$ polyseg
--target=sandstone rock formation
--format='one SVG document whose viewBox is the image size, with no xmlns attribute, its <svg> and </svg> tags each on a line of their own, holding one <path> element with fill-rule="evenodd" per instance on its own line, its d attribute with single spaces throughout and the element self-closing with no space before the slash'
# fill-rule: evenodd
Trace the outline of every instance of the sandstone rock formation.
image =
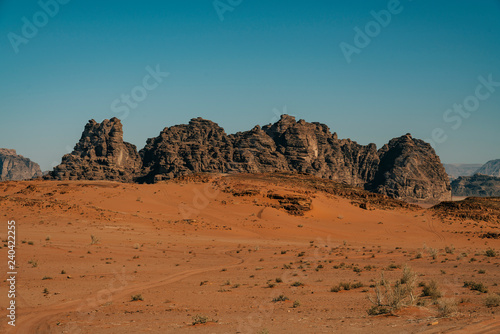
<svg viewBox="0 0 500 334">
<path fill-rule="evenodd" d="M 141 160 L 134 145 L 123 141 L 123 136 L 122 125 L 119 119 L 113 118 L 110 120 L 105 120 L 101 123 L 98 123 L 94 120 L 90 120 L 83 131 L 81 138 L 74 148 L 73 152 L 64 156 L 61 163 L 50 172 L 47 178 L 62 180 L 74 180 L 78 179 L 95 180 L 111 180 L 127 182 L 132 182 L 139 173 L 142 165 Z"/>
<path fill-rule="evenodd" d="M 196 172 L 249 172 L 253 173 L 281 171 L 290 171 L 310 174 L 379 192 L 395 198 L 427 200 L 436 201 L 449 198 L 450 192 L 449 181 L 443 166 L 431 146 L 408 135 L 393 140 L 378 151 L 374 143 L 364 146 L 347 139 L 338 139 L 336 133 L 332 134 L 326 125 L 319 123 L 309 123 L 302 120 L 296 121 L 294 117 L 283 115 L 277 123 L 262 127 L 257 126 L 249 131 L 228 135 L 216 123 L 198 118 L 191 120 L 188 125 L 179 125 L 164 129 L 158 137 L 149 139 L 146 146 L 140 153 L 144 163 L 145 175 L 140 181 L 151 182 Z"/>
<path fill-rule="evenodd" d="M 430 145 L 421 140 L 415 139 L 409 134 L 401 137 L 392 139 L 389 143 L 383 146 L 379 151 L 380 162 L 374 178 L 367 184 L 366 189 L 390 196 L 394 198 L 406 199 L 433 200 L 438 201 L 450 199 L 450 187 L 449 180 L 444 168 L 434 150 Z"/>
<path fill-rule="evenodd" d="M 326 125 L 319 123 L 309 123 L 284 114 L 278 122 L 261 127 L 256 125 L 252 130 L 229 135 L 214 122 L 200 118 L 192 119 L 189 123 L 165 128 L 157 137 L 148 139 L 145 147 L 137 154 L 133 145 L 123 142 L 121 122 L 117 119 L 106 120 L 101 124 L 90 121 L 73 153 L 65 156 L 61 165 L 55 168 L 50 177 L 58 179 L 102 179 L 144 182 L 150 183 L 199 172 L 245 172 L 252 173 L 275 172 L 293 172 L 309 174 L 378 192 L 397 198 L 427 200 L 438 200 L 449 197 L 450 191 L 448 178 L 438 157 L 429 145 L 408 135 L 393 140 L 378 151 L 374 143 L 364 146 L 348 139 L 338 139 L 337 134 L 332 134 Z"/>
<path fill-rule="evenodd" d="M 478 174 L 488 175 L 491 176 L 500 177 L 500 159 L 496 159 L 498 160 L 493 160 L 489 161 L 475 172 Z"/>
<path fill-rule="evenodd" d="M 40 169 L 39 165 L 33 162 L 29 159 L 17 154 L 15 150 L 9 149 L 0 148 L 0 181 L 13 180 L 26 180 L 42 176 L 42 173 Z"/>
<path fill-rule="evenodd" d="M 452 192 L 454 196 L 466 196 L 489 197 L 500 197 L 500 177 L 497 177 L 486 175 L 477 174 L 473 176 L 464 177 L 460 177 L 452 182 Z"/>
<path fill-rule="evenodd" d="M 188 125 L 177 125 L 163 130 L 158 137 L 148 139 L 145 148 L 140 151 L 140 155 L 142 159 L 145 174 L 140 181 L 150 182 L 168 179 L 178 176 L 190 174 L 194 172 L 227 172 L 232 158 L 232 144 L 225 131 L 214 122 L 200 118 L 196 118 L 191 120 Z"/>
</svg>

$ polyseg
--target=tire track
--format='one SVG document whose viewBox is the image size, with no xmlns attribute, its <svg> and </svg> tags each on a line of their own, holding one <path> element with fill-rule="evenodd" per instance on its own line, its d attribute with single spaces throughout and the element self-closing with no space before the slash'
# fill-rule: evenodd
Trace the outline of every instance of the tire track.
<svg viewBox="0 0 500 334">
<path fill-rule="evenodd" d="M 16 333 L 25 334 L 37 333 L 38 334 L 49 333 L 49 321 L 62 313 L 67 313 L 75 311 L 88 311 L 106 304 L 109 300 L 102 301 L 95 304 L 89 305 L 88 298 L 82 298 L 80 299 L 45 307 L 41 310 L 38 308 L 24 310 L 28 315 L 19 318 L 15 327 Z M 146 290 L 159 287 L 177 282 L 192 276 L 212 271 L 220 270 L 224 268 L 233 268 L 239 266 L 245 262 L 245 260 L 234 255 L 227 253 L 230 251 L 224 251 L 220 253 L 238 259 L 238 263 L 229 266 L 223 265 L 208 268 L 194 269 L 183 271 L 152 282 L 136 284 L 114 289 L 107 289 L 96 291 L 94 295 L 104 292 L 111 295 L 111 299 L 118 299 L 123 298 L 141 290 Z"/>
</svg>

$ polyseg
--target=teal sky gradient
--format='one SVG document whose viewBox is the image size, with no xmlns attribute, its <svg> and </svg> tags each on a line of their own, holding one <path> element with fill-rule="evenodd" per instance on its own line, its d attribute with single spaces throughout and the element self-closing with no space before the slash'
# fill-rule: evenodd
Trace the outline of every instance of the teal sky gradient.
<svg viewBox="0 0 500 334">
<path fill-rule="evenodd" d="M 500 82 L 500 0 L 462 1 L 400 0 L 401 13 L 392 15 L 391 21 L 348 63 L 339 46 L 342 42 L 354 45 L 355 27 L 361 28 L 374 19 L 369 12 L 387 9 L 389 1 L 278 1 L 243 0 L 220 18 L 211 0 L 117 1 L 71 0 L 59 9 L 27 44 L 20 44 L 17 54 L 9 40 L 9 32 L 22 36 L 23 16 L 32 22 L 34 15 L 42 10 L 38 1 L 0 0 L 0 147 L 11 148 L 39 163 L 44 171 L 52 168 L 78 140 L 88 119 L 102 120 L 116 116 L 123 119 L 125 139 L 142 149 L 147 138 L 155 136 L 165 127 L 186 122 L 199 116 L 213 120 L 230 133 L 251 129 L 256 124 L 264 125 L 276 120 L 276 112 L 286 111 L 298 118 L 325 123 L 342 138 L 350 138 L 362 144 L 373 142 L 379 147 L 394 137 L 410 132 L 417 138 L 430 139 L 433 129 L 441 128 L 447 137 L 445 141 L 434 145 L 443 162 L 482 163 L 500 157 L 500 86 L 496 88 L 457 129 L 451 128 L 456 122 L 444 122 L 444 112 L 475 93 L 479 76 Z M 148 67 L 158 66 L 169 74 L 125 119 L 123 112 L 115 112 L 111 106 L 114 101 L 143 83 Z"/>
</svg>

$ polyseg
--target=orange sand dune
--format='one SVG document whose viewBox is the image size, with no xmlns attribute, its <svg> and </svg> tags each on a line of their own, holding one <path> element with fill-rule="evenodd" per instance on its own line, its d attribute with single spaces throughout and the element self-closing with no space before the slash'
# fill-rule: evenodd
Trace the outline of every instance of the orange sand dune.
<svg viewBox="0 0 500 334">
<path fill-rule="evenodd" d="M 7 240 L 7 220 L 16 220 L 17 316 L 15 328 L 6 324 L 7 290 L 5 283 L 0 287 L 1 333 L 375 333 L 499 333 L 498 308 L 484 306 L 485 297 L 499 292 L 500 258 L 485 256 L 486 249 L 500 250 L 498 239 L 481 239 L 478 232 L 497 231 L 499 222 L 477 223 L 457 220 L 444 222 L 430 210 L 416 207 L 384 208 L 374 205 L 365 210 L 350 199 L 291 183 L 274 183 L 257 176 L 219 175 L 204 181 L 179 181 L 150 185 L 126 184 L 99 181 L 33 182 L 0 182 L 0 205 L 3 222 L 0 232 L 1 240 Z M 429 296 L 422 299 L 412 307 L 400 309 L 392 315 L 369 316 L 367 311 L 372 305 L 368 297 L 374 295 L 374 285 L 383 271 L 386 278 L 393 281 L 401 277 L 405 263 L 418 274 L 418 282 L 437 281 L 443 297 L 457 304 L 457 311 L 443 316 Z M 269 193 L 296 197 L 307 204 L 302 216 L 290 214 L 286 206 Z M 334 292 L 329 290 L 341 282 L 362 282 L 362 287 Z M 464 287 L 465 280 L 483 283 L 489 293 L 483 293 Z M 3 272 L 7 272 L 7 248 L 3 246 Z M 193 325 L 193 317 L 198 316 L 207 323 Z M 288 297 L 286 301 L 272 302 L 280 294 Z"/>
</svg>

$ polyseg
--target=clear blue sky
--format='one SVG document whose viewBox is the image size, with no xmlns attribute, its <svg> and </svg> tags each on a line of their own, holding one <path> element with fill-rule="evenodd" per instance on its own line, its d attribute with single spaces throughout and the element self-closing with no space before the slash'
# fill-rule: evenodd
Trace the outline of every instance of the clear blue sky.
<svg viewBox="0 0 500 334">
<path fill-rule="evenodd" d="M 184 123 L 197 116 L 211 119 L 232 133 L 276 121 L 275 113 L 285 110 L 298 118 L 325 123 L 342 138 L 350 138 L 362 144 L 373 142 L 379 147 L 394 137 L 410 132 L 417 138 L 429 139 L 434 128 L 441 128 L 448 139 L 434 146 L 444 162 L 482 163 L 500 156 L 500 87 L 493 87 L 494 93 L 482 88 L 480 106 L 473 106 L 479 75 L 500 82 L 500 1 L 494 0 L 403 0 L 391 16 L 391 23 L 372 31 L 371 41 L 347 62 L 340 47 L 342 42 L 355 46 L 355 26 L 363 30 L 375 19 L 369 12 L 387 9 L 389 1 L 300 1 L 220 0 L 222 4 L 237 4 L 222 14 L 222 22 L 212 0 L 117 1 L 72 0 L 61 6 L 54 17 L 43 14 L 37 1 L 0 0 L 0 147 L 11 148 L 39 163 L 44 170 L 50 169 L 78 141 L 86 121 L 124 116 L 122 94 L 147 92 L 148 96 L 133 109 L 123 121 L 126 140 L 142 148 L 147 138 L 156 136 L 166 126 Z M 456 103 L 461 105 L 466 98 L 475 110 L 458 127 L 457 112 L 446 114 L 454 120 L 445 123 L 442 115 Z M 154 69 L 158 64 L 161 71 L 171 73 L 156 87 L 155 81 L 146 81 L 150 91 L 141 88 L 148 66 Z M 34 36 L 24 25 L 23 16 L 32 24 L 35 20 L 40 27 Z M 26 40 L 13 39 L 14 35 Z"/>
</svg>

